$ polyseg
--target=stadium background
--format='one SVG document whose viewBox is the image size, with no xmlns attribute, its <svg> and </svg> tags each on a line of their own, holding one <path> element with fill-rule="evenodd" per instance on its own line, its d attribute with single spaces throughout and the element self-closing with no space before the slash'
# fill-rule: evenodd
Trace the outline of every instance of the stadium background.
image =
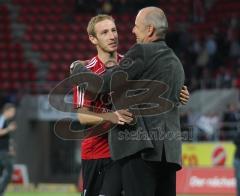
<svg viewBox="0 0 240 196">
<path fill-rule="evenodd" d="M 18 124 L 18 130 L 14 135 L 17 150 L 16 163 L 21 166 L 26 167 L 27 172 L 24 172 L 26 186 L 13 184 L 9 186 L 7 196 L 50 195 L 61 190 L 63 195 L 78 194 L 74 192 L 77 188 L 79 172 L 81 167 L 79 141 L 60 140 L 54 133 L 54 125 L 56 121 L 68 117 L 75 119 L 74 115 L 63 111 L 59 112 L 50 106 L 48 100 L 48 94 L 52 88 L 68 76 L 70 63 L 77 59 L 87 59 L 96 53 L 94 47 L 89 43 L 86 31 L 87 23 L 91 17 L 98 13 L 105 13 L 110 14 L 115 18 L 119 35 L 119 52 L 124 54 L 132 45 L 135 41 L 131 32 L 137 10 L 148 5 L 160 6 L 166 13 L 170 26 L 167 42 L 175 51 L 183 63 L 186 74 L 186 83 L 191 93 L 191 99 L 187 106 L 181 108 L 181 115 L 183 135 L 185 142 L 183 149 L 183 162 L 185 169 L 204 168 L 201 172 L 208 174 L 206 168 L 223 170 L 223 175 L 230 177 L 230 192 L 233 193 L 234 180 L 232 165 L 234 149 L 232 140 L 238 128 L 239 119 L 240 55 L 239 31 L 240 4 L 239 0 L 114 0 L 95 0 L 91 1 L 81 0 L 0 0 L 0 101 L 2 106 L 6 101 L 16 103 L 18 111 L 16 119 Z M 186 180 L 183 191 L 192 193 Z M 13 180 L 22 182 L 17 173 Z M 62 86 L 59 93 L 65 93 L 66 86 Z M 71 94 L 66 98 L 71 103 Z M 212 191 L 217 195 L 221 195 L 221 192 Z M 217 176 L 218 172 L 213 174 L 213 178 Z M 226 194 L 225 188 L 222 194 Z"/>
</svg>

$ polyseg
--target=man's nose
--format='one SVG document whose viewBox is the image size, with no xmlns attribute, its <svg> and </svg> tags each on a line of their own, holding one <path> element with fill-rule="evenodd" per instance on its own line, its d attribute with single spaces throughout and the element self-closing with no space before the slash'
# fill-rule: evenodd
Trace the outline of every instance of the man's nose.
<svg viewBox="0 0 240 196">
<path fill-rule="evenodd" d="M 132 32 L 134 35 L 135 33 L 135 27 L 133 27 Z"/>
</svg>

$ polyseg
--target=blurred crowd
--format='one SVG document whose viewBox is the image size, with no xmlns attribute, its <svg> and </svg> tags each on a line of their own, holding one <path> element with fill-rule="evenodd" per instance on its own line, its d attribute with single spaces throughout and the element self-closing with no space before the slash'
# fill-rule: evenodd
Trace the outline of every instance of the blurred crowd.
<svg viewBox="0 0 240 196">
<path fill-rule="evenodd" d="M 88 4 L 86 0 L 76 0 L 75 3 L 76 11 L 90 13 L 88 12 L 98 13 L 115 14 L 130 12 L 136 12 L 140 9 L 144 7 L 149 6 L 159 5 L 159 1 L 155 0 L 95 0 L 90 3 L 92 4 Z"/>
<path fill-rule="evenodd" d="M 192 131 L 193 140 L 197 141 L 202 140 L 214 141 L 223 140 L 233 140 L 237 133 L 238 132 L 240 132 L 240 109 L 239 105 L 233 104 L 229 104 L 223 113 L 212 112 L 202 113 L 198 113 L 190 111 L 181 114 L 181 118 L 182 130 L 185 131 Z"/>
<path fill-rule="evenodd" d="M 197 32 L 193 34 L 187 31 L 179 31 L 171 33 L 168 42 L 172 46 L 179 56 L 184 62 L 185 69 L 187 81 L 187 86 L 188 84 L 190 90 L 195 90 L 201 88 L 221 88 L 240 87 L 240 42 L 239 38 L 238 29 L 236 30 L 230 26 L 227 30 L 227 34 L 220 32 L 217 28 L 207 34 L 201 36 L 201 34 Z M 239 21 L 235 24 L 239 29 Z"/>
</svg>

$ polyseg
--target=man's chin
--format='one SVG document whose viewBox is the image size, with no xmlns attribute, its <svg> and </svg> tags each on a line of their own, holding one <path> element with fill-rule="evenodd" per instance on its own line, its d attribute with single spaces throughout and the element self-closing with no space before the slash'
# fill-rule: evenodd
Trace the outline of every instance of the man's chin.
<svg viewBox="0 0 240 196">
<path fill-rule="evenodd" d="M 109 48 L 108 51 L 109 53 L 113 53 L 117 51 L 117 47 L 113 47 L 115 48 Z"/>
<path fill-rule="evenodd" d="M 136 39 L 136 43 L 140 43 L 142 42 L 138 39 Z"/>
</svg>

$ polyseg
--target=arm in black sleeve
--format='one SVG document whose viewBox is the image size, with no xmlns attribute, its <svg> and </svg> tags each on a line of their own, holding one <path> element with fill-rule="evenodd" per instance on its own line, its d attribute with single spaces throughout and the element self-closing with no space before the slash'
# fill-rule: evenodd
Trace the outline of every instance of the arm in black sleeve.
<svg viewBox="0 0 240 196">
<path fill-rule="evenodd" d="M 135 44 L 125 55 L 123 59 L 120 61 L 119 65 L 114 66 L 114 68 L 106 71 L 102 76 L 104 81 L 103 86 L 103 88 L 97 93 L 103 93 L 110 92 L 110 86 L 112 75 L 120 71 L 122 71 L 126 73 L 128 77 L 129 80 L 133 80 L 138 79 L 144 70 L 144 53 L 141 44 Z M 72 75 L 75 75 L 81 73 L 90 73 L 91 71 L 87 69 L 84 65 L 79 65 L 72 71 Z"/>
<path fill-rule="evenodd" d="M 84 64 L 81 63 L 81 61 L 75 61 L 70 65 L 73 66 L 72 70 L 70 70 L 70 75 L 73 75 L 81 73 L 88 72 L 88 73 L 91 72 L 90 70 L 86 68 Z"/>
<path fill-rule="evenodd" d="M 117 65 L 112 69 L 104 73 L 103 76 L 104 84 L 102 90 L 104 92 L 108 92 L 112 91 L 110 89 L 111 80 L 112 76 L 118 72 L 124 72 L 127 74 L 128 80 L 135 80 L 139 79 L 145 69 L 144 64 L 145 55 L 144 57 L 144 51 L 141 44 L 135 44 L 124 56 L 124 58 L 120 61 L 119 65 Z M 118 87 L 121 88 L 121 86 Z"/>
</svg>

